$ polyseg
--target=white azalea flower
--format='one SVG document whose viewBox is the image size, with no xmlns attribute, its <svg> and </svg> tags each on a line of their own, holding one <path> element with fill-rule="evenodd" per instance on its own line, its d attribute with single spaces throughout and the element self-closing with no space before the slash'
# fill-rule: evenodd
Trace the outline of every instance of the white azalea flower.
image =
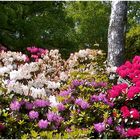
<svg viewBox="0 0 140 140">
<path fill-rule="evenodd" d="M 55 83 L 57 82 L 47 81 L 48 87 L 47 85 L 48 89 L 55 89 L 60 88 L 60 83 L 59 82 Z"/>
<path fill-rule="evenodd" d="M 54 95 L 50 95 L 52 96 L 49 96 L 49 100 L 51 104 L 50 106 L 54 107 L 58 105 L 59 103 L 58 101 L 57 103 L 56 97 Z"/>
<path fill-rule="evenodd" d="M 64 72 L 61 72 L 60 75 L 60 80 L 65 81 L 68 79 L 68 75 Z"/>
</svg>

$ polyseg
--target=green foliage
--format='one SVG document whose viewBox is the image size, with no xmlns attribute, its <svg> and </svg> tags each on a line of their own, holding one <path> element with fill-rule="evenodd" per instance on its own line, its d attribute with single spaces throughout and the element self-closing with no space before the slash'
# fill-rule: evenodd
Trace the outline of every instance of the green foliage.
<svg viewBox="0 0 140 140">
<path fill-rule="evenodd" d="M 128 20 L 127 27 L 126 42 L 126 58 L 129 59 L 133 59 L 131 58 L 135 55 L 139 55 L 140 53 L 140 21 L 139 17 L 140 13 L 139 7 L 140 9 L 140 2 L 136 1 L 138 2 L 134 1 L 136 2 L 132 1 L 134 2 L 129 2 L 128 5 Z"/>
<path fill-rule="evenodd" d="M 97 2 L 90 1 L 86 2 L 70 2 L 67 4 L 68 6 L 66 10 L 67 10 L 68 16 L 72 18 L 75 24 L 75 33 L 73 39 L 74 40 L 78 43 L 80 49 L 81 48 L 85 48 L 89 47 L 91 48 L 95 48 L 94 44 L 100 44 L 100 48 L 104 49 L 105 51 L 107 44 L 107 32 L 109 20 L 110 10 L 110 5 L 107 3 L 101 2 Z"/>
<path fill-rule="evenodd" d="M 16 50 L 24 51 L 27 46 L 35 45 L 46 48 L 57 48 L 61 47 L 61 53 L 62 51 L 65 55 L 69 49 L 73 50 L 74 48 L 74 44 L 68 40 L 68 33 L 70 29 L 73 25 L 72 21 L 67 17 L 66 18 L 66 13 L 64 10 L 64 6 L 65 2 L 53 2 L 49 1 L 51 2 L 1 2 L 0 5 L 0 21 L 1 19 L 0 28 L 0 43 L 8 47 L 9 49 Z"/>
<path fill-rule="evenodd" d="M 133 26 L 129 31 L 127 34 L 127 39 L 126 37 L 127 41 L 127 42 L 126 46 L 127 44 L 126 48 L 127 46 L 127 51 L 126 55 L 127 59 L 133 59 L 131 58 L 135 55 L 139 55 L 140 53 L 140 25 L 135 25 L 137 26 Z"/>
<path fill-rule="evenodd" d="M 40 138 L 47 139 L 67 139 L 82 138 L 87 138 L 87 136 L 88 136 L 90 131 L 92 130 L 88 129 L 80 129 L 73 127 L 72 126 L 70 131 L 67 131 L 63 132 L 63 135 L 60 131 L 60 133 L 55 133 L 58 131 L 43 131 L 39 133 L 40 137 Z"/>
</svg>

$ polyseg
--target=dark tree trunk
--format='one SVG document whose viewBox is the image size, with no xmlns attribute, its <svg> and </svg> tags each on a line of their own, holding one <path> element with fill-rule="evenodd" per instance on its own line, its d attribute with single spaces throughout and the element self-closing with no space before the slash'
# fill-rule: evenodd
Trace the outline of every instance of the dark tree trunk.
<svg viewBox="0 0 140 140">
<path fill-rule="evenodd" d="M 125 1 L 119 1 L 117 0 L 112 2 L 112 7 L 111 11 L 110 22 L 108 32 L 108 53 L 107 62 L 109 67 L 119 66 L 123 63 L 124 59 L 124 53 L 125 37 L 126 26 L 127 16 L 127 2 Z"/>
</svg>

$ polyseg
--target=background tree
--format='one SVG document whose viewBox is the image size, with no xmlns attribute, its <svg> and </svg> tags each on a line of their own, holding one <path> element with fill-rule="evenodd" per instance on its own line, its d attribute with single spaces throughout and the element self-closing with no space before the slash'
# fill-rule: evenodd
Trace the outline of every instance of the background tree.
<svg viewBox="0 0 140 140">
<path fill-rule="evenodd" d="M 91 1 L 84 1 L 80 2 L 78 1 L 72 2 L 48 1 L 39 1 L 41 2 L 33 1 L 20 1 L 12 2 L 0 1 L 0 44 L 9 48 L 10 50 L 21 51 L 25 52 L 26 47 L 34 45 L 40 47 L 50 49 L 59 49 L 64 58 L 68 58 L 70 53 L 85 48 L 96 48 L 101 49 L 107 52 L 107 39 L 109 22 L 109 18 L 111 10 L 111 2 Z M 140 2 L 128 2 L 128 20 L 127 29 L 126 52 L 127 50 L 126 57 L 131 58 L 135 54 L 140 54 L 140 36 L 139 32 L 140 28 L 140 21 L 139 17 L 140 13 L 139 6 L 140 8 Z"/>
<path fill-rule="evenodd" d="M 126 29 L 126 25 L 127 9 L 127 2 L 125 1 L 113 1 L 112 4 L 111 14 L 110 18 L 110 22 L 108 32 L 108 56 L 107 63 L 108 61 L 108 66 L 119 66 L 123 63 L 124 59 L 125 36 Z"/>
<path fill-rule="evenodd" d="M 91 48 L 95 48 L 94 44 L 99 44 L 101 49 L 102 49 L 106 50 L 107 42 L 107 34 L 109 22 L 110 8 L 110 4 L 108 3 L 98 1 L 79 2 L 79 1 L 77 2 L 71 2 L 67 3 L 67 7 L 66 12 L 67 10 L 68 17 L 72 18 L 74 23 L 75 23 L 75 31 L 73 35 L 74 40 L 77 42 L 78 46 L 78 48 L 87 48 L 87 47 Z"/>
<path fill-rule="evenodd" d="M 126 58 L 129 59 L 133 58 L 134 55 L 139 55 L 140 53 L 140 2 L 138 1 L 131 1 L 129 2 L 128 3 L 128 18 L 127 27 L 126 42 Z"/>
<path fill-rule="evenodd" d="M 0 40 L 1 44 L 2 44 L 9 47 L 9 49 L 21 51 L 24 51 L 27 46 L 35 45 L 41 47 L 48 48 L 46 49 L 55 48 L 61 48 L 61 53 L 62 51 L 65 55 L 66 54 L 70 47 L 71 51 L 75 48 L 73 42 L 70 42 L 68 35 L 69 30 L 73 27 L 73 23 L 71 19 L 67 17 L 66 18 L 66 13 L 64 9 L 65 2 L 56 2 L 50 1 L 48 2 L 0 2 Z"/>
</svg>

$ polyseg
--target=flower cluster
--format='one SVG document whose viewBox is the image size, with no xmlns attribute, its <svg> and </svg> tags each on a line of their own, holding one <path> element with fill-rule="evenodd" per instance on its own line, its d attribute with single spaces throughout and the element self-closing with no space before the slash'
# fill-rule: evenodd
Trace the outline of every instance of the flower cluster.
<svg viewBox="0 0 140 140">
<path fill-rule="evenodd" d="M 97 73 L 100 69 L 100 71 L 104 70 L 98 65 L 97 66 L 99 55 L 101 59 L 102 57 L 103 59 L 104 53 L 100 50 L 95 50 L 88 49 L 84 50 L 80 50 L 80 51 L 70 55 L 69 59 L 66 61 L 68 65 L 67 64 L 68 69 L 71 69 L 71 73 L 75 73 L 84 72 L 92 74 L 97 74 Z"/>
<path fill-rule="evenodd" d="M 31 96 L 35 98 L 48 98 L 51 94 L 59 89 L 61 84 L 61 81 L 65 81 L 67 78 L 67 74 L 66 76 L 65 72 L 61 72 L 63 68 L 62 65 L 63 65 L 63 61 L 59 56 L 58 60 L 59 52 L 56 50 L 51 50 L 50 52 L 46 53 L 45 52 L 47 51 L 40 48 L 32 47 L 27 49 L 32 53 L 41 53 L 41 55 L 37 62 L 27 62 L 26 60 L 27 56 L 22 54 L 23 53 L 9 52 L 11 51 L 6 52 L 2 51 L 0 54 L 1 63 L 2 67 L 0 68 L 0 72 L 2 76 L 2 81 L 6 88 L 7 88 L 7 92 L 9 93 L 13 91 L 14 92 L 22 95 Z"/>
<path fill-rule="evenodd" d="M 129 110 L 127 106 L 122 106 L 120 110 L 121 110 L 123 118 L 127 118 L 130 117 L 134 119 L 139 119 L 140 118 L 140 114 L 138 110 L 134 108 L 132 108 Z"/>
<path fill-rule="evenodd" d="M 139 77 L 140 75 L 140 58 L 139 56 L 135 56 L 132 61 L 132 63 L 128 61 L 125 62 L 125 64 L 117 68 L 116 72 L 118 73 L 120 77 L 124 79 L 122 83 L 115 85 L 108 91 L 108 96 L 109 100 L 113 102 L 114 106 L 113 108 L 116 110 L 118 110 L 117 113 L 118 114 L 114 116 L 114 120 L 116 121 L 116 127 L 118 131 L 122 136 L 123 138 L 126 137 L 136 138 L 140 137 L 140 108 L 139 103 L 140 89 L 139 85 L 140 81 Z"/>
<path fill-rule="evenodd" d="M 131 81 L 132 82 L 136 84 L 136 83 L 140 81 L 140 69 L 139 71 L 140 67 L 140 56 L 135 56 L 132 61 L 132 64 L 130 61 L 126 61 L 125 64 L 117 68 L 116 72 L 123 78 L 129 78 Z"/>
<path fill-rule="evenodd" d="M 80 98 L 79 98 L 75 100 L 75 104 L 79 106 L 83 109 L 86 109 L 90 107 L 89 103 L 88 103 L 82 99 Z"/>
<path fill-rule="evenodd" d="M 16 70 L 18 67 L 19 66 L 25 63 L 27 57 L 26 55 L 19 52 L 13 52 L 9 51 L 5 52 L 6 51 L 1 51 L 0 54 L 0 74 L 1 76 L 5 76 L 5 74 L 9 74 L 9 72 L 13 71 L 11 70 Z"/>
<path fill-rule="evenodd" d="M 31 61 L 30 59 L 30 58 L 32 59 L 33 59 L 33 61 L 38 62 L 39 57 L 40 58 L 48 52 L 48 50 L 46 49 L 38 48 L 34 46 L 32 47 L 27 47 L 27 51 L 30 52 L 30 57 L 31 58 L 28 57 L 27 57 L 26 61 L 29 62 L 27 61 Z"/>
<path fill-rule="evenodd" d="M 3 52 L 5 51 L 0 52 L 0 74 L 4 85 L 7 89 L 7 93 L 13 92 L 17 93 L 21 95 L 31 96 L 34 98 L 43 98 L 41 99 L 47 98 L 52 94 L 56 94 L 58 93 L 58 89 L 67 82 L 67 80 L 71 78 L 71 73 L 75 71 L 83 71 L 80 66 L 81 64 L 84 66 L 88 66 L 86 69 L 91 72 L 95 71 L 93 68 L 94 65 L 96 65 L 95 60 L 96 56 L 102 54 L 100 51 L 96 50 L 89 50 L 91 49 L 82 50 L 70 56 L 70 58 L 66 61 L 62 59 L 60 54 L 58 50 L 50 50 L 50 51 L 40 48 L 33 46 L 34 47 L 29 47 L 26 49 L 30 52 L 30 57 L 24 54 L 16 52 L 10 52 L 12 51 Z"/>
<path fill-rule="evenodd" d="M 0 84 L 1 88 L 0 101 L 0 121 L 0 138 L 52 138 L 55 136 L 60 138 L 64 137 L 65 138 L 83 138 L 87 137 L 94 138 L 140 138 L 140 108 L 139 104 L 140 90 L 140 56 L 135 56 L 131 63 L 128 61 L 123 65 L 117 68 L 116 73 L 119 74 L 119 79 L 117 85 L 112 85 L 112 83 L 107 83 L 104 74 L 104 67 L 98 66 L 98 56 L 102 57 L 103 53 L 98 50 L 89 50 L 91 49 L 81 50 L 71 55 L 68 60 L 63 60 L 58 50 L 50 50 L 50 51 L 33 46 L 27 48 L 29 54 L 27 55 L 20 53 L 1 50 L 0 53 Z M 111 69 L 109 71 L 113 72 L 116 68 Z M 84 137 L 79 134 L 84 133 Z"/>
<path fill-rule="evenodd" d="M 112 105 L 107 98 L 106 93 L 102 90 L 107 88 L 107 83 L 103 82 L 90 81 L 86 80 L 82 80 L 74 79 L 65 90 L 63 89 L 57 97 L 60 103 L 57 107 L 58 112 L 65 117 L 64 117 L 64 121 L 69 129 L 71 126 L 75 126 L 75 128 L 80 128 L 84 129 L 88 128 L 92 128 L 92 132 L 96 135 L 92 136 L 95 138 L 99 136 L 100 135 L 103 137 L 104 134 L 101 132 L 107 131 L 110 126 L 112 126 L 113 121 L 111 116 L 109 115 L 111 114 L 110 110 L 112 107 Z"/>
<path fill-rule="evenodd" d="M 31 128 L 36 129 L 38 132 L 42 130 L 55 130 L 60 129 L 63 121 L 64 120 L 62 116 L 57 112 L 52 110 L 51 106 L 51 102 L 49 100 L 37 99 L 33 99 L 22 96 L 22 98 L 17 96 L 11 99 L 7 102 L 7 100 L 6 99 L 4 103 L 6 106 L 7 107 L 1 106 L 1 121 L 4 123 L 0 124 L 1 129 L 0 131 L 1 135 L 6 134 L 4 138 L 10 138 L 10 137 L 14 138 L 13 134 L 18 130 L 19 134 L 17 132 L 16 138 L 22 138 L 20 137 L 23 132 L 30 131 Z M 5 129 L 5 132 L 3 132 L 3 129 Z M 1 98 L 5 99 L 6 98 L 0 97 Z"/>
</svg>

